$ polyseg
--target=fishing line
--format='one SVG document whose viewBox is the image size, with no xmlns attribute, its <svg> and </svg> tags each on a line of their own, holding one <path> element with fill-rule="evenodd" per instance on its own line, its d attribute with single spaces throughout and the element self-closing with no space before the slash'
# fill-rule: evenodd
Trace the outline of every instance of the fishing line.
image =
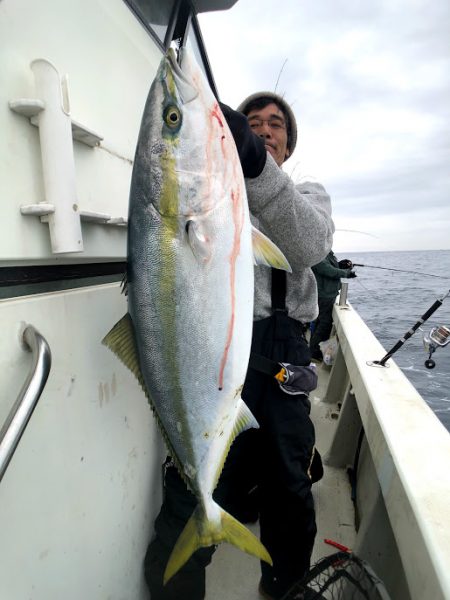
<svg viewBox="0 0 450 600">
<path fill-rule="evenodd" d="M 296 170 L 299 166 L 301 164 L 300 161 L 297 161 L 292 170 L 290 174 L 290 178 L 294 180 L 294 174 Z M 300 180 L 298 183 L 301 183 Z M 294 182 L 296 183 L 298 182 Z"/>
<path fill-rule="evenodd" d="M 287 58 L 286 58 L 280 70 L 275 86 L 274 93 L 276 93 L 277 87 L 283 70 L 288 60 Z"/>
<path fill-rule="evenodd" d="M 357 277 L 356 280 L 356 281 L 365 291 L 372 292 L 372 290 L 371 290 L 364 285 L 362 283 Z"/>
<path fill-rule="evenodd" d="M 422 272 L 399 269 L 377 266 L 357 263 L 353 263 L 354 268 L 355 267 L 364 267 L 380 269 L 393 271 L 398 272 L 421 275 L 449 280 L 450 280 L 450 278 L 438 275 Z"/>
<path fill-rule="evenodd" d="M 372 237 L 372 238 L 379 239 L 379 237 L 371 233 L 362 231 L 360 230 L 348 229 L 344 229 L 338 228 L 334 231 L 337 232 L 356 233 L 361 234 Z M 364 265 L 359 265 L 362 266 Z"/>
</svg>

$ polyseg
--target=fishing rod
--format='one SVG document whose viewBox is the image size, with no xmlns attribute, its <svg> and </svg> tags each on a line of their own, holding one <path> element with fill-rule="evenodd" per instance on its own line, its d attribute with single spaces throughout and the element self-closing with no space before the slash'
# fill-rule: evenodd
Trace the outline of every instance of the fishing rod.
<svg viewBox="0 0 450 600">
<path fill-rule="evenodd" d="M 380 269 L 399 272 L 412 274 L 416 274 L 426 276 L 450 280 L 450 278 L 438 275 L 422 272 L 399 269 L 377 266 L 357 263 L 353 263 L 354 268 L 355 267 L 364 267 Z"/>
<path fill-rule="evenodd" d="M 443 302 L 450 294 L 450 290 L 441 298 L 436 300 L 433 304 L 421 317 L 391 349 L 380 361 L 373 361 L 368 364 L 380 366 L 385 366 L 385 364 L 392 356 L 396 352 L 402 347 L 406 340 L 410 338 L 421 325 L 441 306 Z M 450 329 L 444 326 L 440 326 L 432 329 L 426 343 L 428 347 L 429 357 L 425 362 L 425 366 L 430 369 L 435 367 L 435 363 L 431 358 L 431 356 L 438 347 L 443 347 L 450 342 Z"/>
</svg>

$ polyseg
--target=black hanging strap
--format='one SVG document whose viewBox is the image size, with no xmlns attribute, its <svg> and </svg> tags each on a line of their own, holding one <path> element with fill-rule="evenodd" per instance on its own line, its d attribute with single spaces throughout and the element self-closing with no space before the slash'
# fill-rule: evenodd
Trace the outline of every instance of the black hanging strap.
<svg viewBox="0 0 450 600">
<path fill-rule="evenodd" d="M 251 352 L 249 360 L 249 367 L 258 371 L 264 373 L 273 377 L 279 373 L 282 368 L 280 363 L 274 361 L 262 355 Z"/>
<path fill-rule="evenodd" d="M 272 311 L 279 310 L 286 310 L 286 271 L 273 268 L 271 270 L 271 291 Z M 269 375 L 274 376 L 280 372 L 281 367 L 279 363 L 256 353 L 252 352 L 250 356 L 249 367 Z"/>
<path fill-rule="evenodd" d="M 271 268 L 271 279 L 272 277 L 271 289 L 272 311 L 279 310 L 286 310 L 286 271 L 279 269 Z"/>
</svg>

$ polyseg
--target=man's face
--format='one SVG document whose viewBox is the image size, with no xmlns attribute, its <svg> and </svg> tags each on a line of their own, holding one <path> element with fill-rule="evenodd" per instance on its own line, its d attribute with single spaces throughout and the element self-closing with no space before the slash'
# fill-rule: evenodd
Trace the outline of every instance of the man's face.
<svg viewBox="0 0 450 600">
<path fill-rule="evenodd" d="M 265 108 L 251 110 L 247 116 L 249 124 L 253 131 L 265 141 L 266 150 L 271 154 L 278 166 L 281 166 L 284 161 L 289 157 L 289 151 L 287 148 L 287 134 L 286 123 L 284 115 L 280 108 L 274 103 L 269 103 Z"/>
</svg>

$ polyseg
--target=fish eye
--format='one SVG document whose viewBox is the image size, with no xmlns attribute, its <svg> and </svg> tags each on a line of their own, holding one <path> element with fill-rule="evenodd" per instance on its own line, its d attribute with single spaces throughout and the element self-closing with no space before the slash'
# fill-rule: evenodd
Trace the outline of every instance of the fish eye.
<svg viewBox="0 0 450 600">
<path fill-rule="evenodd" d="M 164 118 L 166 125 L 170 128 L 175 128 L 179 126 L 181 122 L 181 114 L 179 110 L 176 106 L 168 106 L 164 112 Z"/>
</svg>

